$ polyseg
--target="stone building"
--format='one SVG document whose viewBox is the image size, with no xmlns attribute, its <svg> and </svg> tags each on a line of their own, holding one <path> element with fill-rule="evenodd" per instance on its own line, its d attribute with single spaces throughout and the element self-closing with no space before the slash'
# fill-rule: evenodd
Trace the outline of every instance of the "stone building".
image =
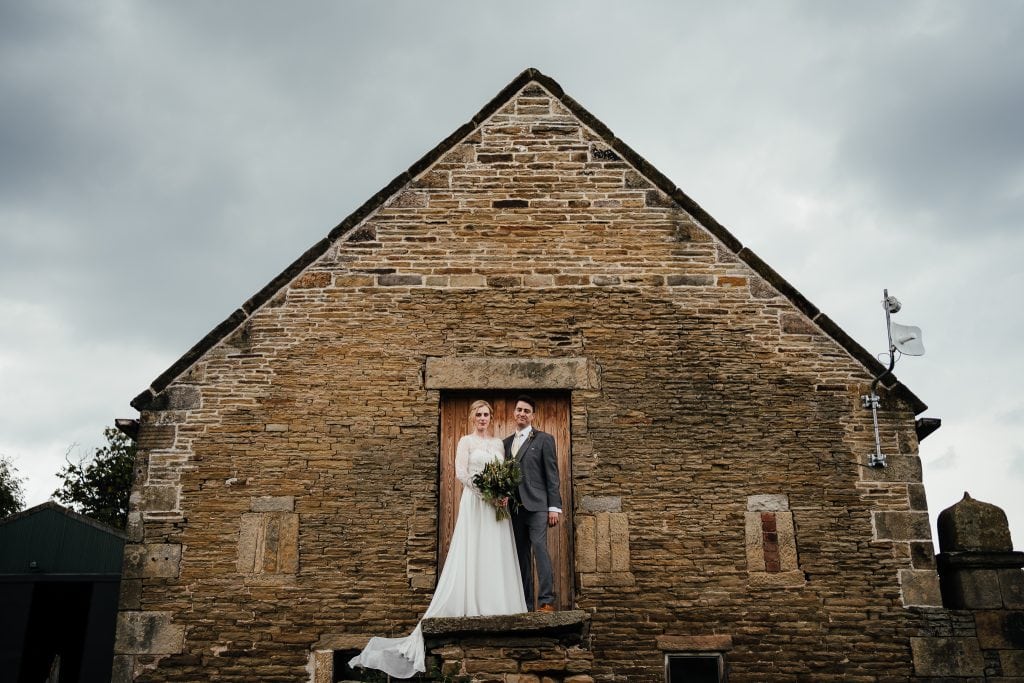
<svg viewBox="0 0 1024 683">
<path fill-rule="evenodd" d="M 450 474 L 454 440 L 467 430 L 467 402 L 482 396 L 495 403 L 498 434 L 508 434 L 512 399 L 526 389 L 539 399 L 537 425 L 557 438 L 567 520 L 549 540 L 556 558 L 560 613 L 427 623 L 425 629 L 435 678 L 526 683 L 542 681 L 896 681 L 948 676 L 1024 676 L 1019 644 L 981 648 L 971 605 L 943 609 L 917 447 L 934 422 L 915 418 L 927 407 L 836 324 L 550 79 L 527 69 L 466 123 L 338 225 L 182 357 L 131 403 L 140 410 L 137 466 L 114 665 L 117 680 L 332 681 L 348 675 L 340 664 L 371 635 L 405 635 L 427 605 L 445 551 L 458 489 Z M 875 442 L 871 415 L 860 399 L 879 376 L 882 468 L 867 467 Z M 1021 608 L 1018 569 L 1005 575 L 1007 620 Z"/>
</svg>

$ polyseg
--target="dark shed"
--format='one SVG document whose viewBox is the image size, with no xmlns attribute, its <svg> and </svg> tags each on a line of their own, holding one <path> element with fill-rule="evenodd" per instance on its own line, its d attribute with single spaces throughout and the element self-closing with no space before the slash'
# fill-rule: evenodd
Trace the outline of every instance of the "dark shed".
<svg viewBox="0 0 1024 683">
<path fill-rule="evenodd" d="M 53 502 L 48 502 L 0 520 L 0 671 L 11 681 L 42 681 L 57 670 L 60 682 L 110 680 L 118 595 L 125 537 L 121 531 L 73 512 Z"/>
</svg>

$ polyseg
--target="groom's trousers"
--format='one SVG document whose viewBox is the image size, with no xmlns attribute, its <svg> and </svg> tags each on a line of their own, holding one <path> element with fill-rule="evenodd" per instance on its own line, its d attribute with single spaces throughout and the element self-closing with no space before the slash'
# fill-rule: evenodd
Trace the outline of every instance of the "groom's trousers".
<svg viewBox="0 0 1024 683">
<path fill-rule="evenodd" d="M 538 580 L 537 593 L 538 601 L 541 605 L 554 603 L 553 570 L 547 547 L 548 519 L 548 511 L 532 512 L 521 508 L 513 517 L 513 527 L 526 604 L 529 610 L 534 610 L 534 594 L 533 569 L 531 561 L 531 554 L 536 563 Z"/>
</svg>

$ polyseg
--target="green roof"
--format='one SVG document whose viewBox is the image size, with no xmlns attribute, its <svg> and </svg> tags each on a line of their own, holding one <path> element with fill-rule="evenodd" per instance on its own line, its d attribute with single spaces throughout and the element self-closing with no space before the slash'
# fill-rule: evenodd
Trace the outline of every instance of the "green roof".
<svg viewBox="0 0 1024 683">
<path fill-rule="evenodd" d="M 121 575 L 123 548 L 127 536 L 119 530 L 76 513 L 50 501 L 0 520 L 0 575 L 65 575 L 94 574 Z"/>
</svg>

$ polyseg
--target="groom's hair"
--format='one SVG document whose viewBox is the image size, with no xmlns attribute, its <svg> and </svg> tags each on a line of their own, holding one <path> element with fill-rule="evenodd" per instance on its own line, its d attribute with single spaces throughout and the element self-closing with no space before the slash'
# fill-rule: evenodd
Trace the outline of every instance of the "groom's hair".
<svg viewBox="0 0 1024 683">
<path fill-rule="evenodd" d="M 521 395 L 516 398 L 516 403 L 520 402 L 524 402 L 528 404 L 535 413 L 536 411 L 536 403 L 534 399 L 530 396 L 526 395 Z"/>
</svg>

